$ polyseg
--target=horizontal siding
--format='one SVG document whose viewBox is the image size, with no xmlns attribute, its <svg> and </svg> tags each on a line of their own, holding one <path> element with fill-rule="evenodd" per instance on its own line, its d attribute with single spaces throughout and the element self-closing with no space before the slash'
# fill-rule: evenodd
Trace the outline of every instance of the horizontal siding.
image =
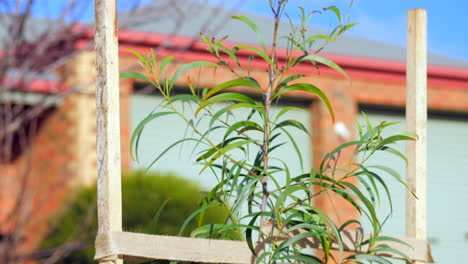
<svg viewBox="0 0 468 264">
<path fill-rule="evenodd" d="M 156 120 L 148 124 L 143 131 L 139 146 L 139 162 L 133 161 L 133 168 L 141 168 L 146 169 L 152 161 L 156 157 L 167 147 L 174 142 L 181 139 L 185 136 L 191 137 L 195 135 L 182 119 L 174 115 L 170 115 Z M 215 175 L 207 170 L 200 174 L 199 173 L 203 166 L 195 164 L 195 158 L 197 153 L 204 148 L 200 146 L 194 151 L 195 144 L 191 143 L 184 143 L 183 145 L 175 148 L 170 151 L 149 170 L 155 171 L 172 172 L 178 175 L 198 182 L 207 188 L 213 187 L 217 181 Z M 132 130 L 152 111 L 156 109 L 163 100 L 160 96 L 134 95 L 131 100 L 132 107 L 131 116 Z M 284 146 L 275 151 L 273 156 L 277 158 L 281 159 L 289 165 L 292 175 L 301 173 L 299 160 L 292 146 Z M 304 168 L 310 168 L 311 164 L 311 147 L 310 136 L 296 129 L 291 129 L 290 131 L 297 142 L 302 154 L 304 162 Z M 208 127 L 209 122 L 208 118 L 194 118 L 194 108 L 188 104 L 178 104 L 177 107 L 184 110 L 187 116 L 195 119 L 194 123 L 203 131 Z M 303 123 L 308 129 L 310 122 L 310 118 L 308 109 L 303 109 L 306 111 L 293 111 L 284 116 L 285 119 L 293 118 Z M 235 109 L 235 114 L 234 118 L 241 119 L 247 117 L 250 111 L 243 108 Z M 225 132 L 224 130 L 219 130 L 212 133 L 212 137 L 215 143 L 220 143 Z M 226 104 L 218 104 L 213 107 L 213 112 L 227 106 Z M 276 112 L 281 110 L 282 106 L 275 106 L 271 111 Z M 288 140 L 285 136 L 278 138 L 277 143 Z M 252 159 L 256 152 L 251 149 L 251 155 Z M 252 136 L 260 139 L 258 131 L 256 137 L 254 132 Z M 280 181 L 284 175 L 278 175 Z M 277 161 L 276 165 L 281 165 Z M 235 119 L 230 117 L 231 121 Z"/>
<path fill-rule="evenodd" d="M 460 260 L 468 259 L 468 211 L 465 206 L 468 202 L 468 122 L 463 120 L 454 120 L 430 118 L 428 122 L 428 222 L 428 239 L 431 244 L 433 255 L 437 263 L 442 264 L 461 263 Z M 394 212 L 383 228 L 383 233 L 391 235 L 405 235 L 405 188 L 388 177 L 391 193 L 393 198 Z M 382 121 L 396 121 L 400 123 L 387 131 L 391 133 L 405 130 L 404 116 L 370 113 L 368 117 L 374 125 Z M 405 175 L 405 167 L 402 160 L 385 154 L 380 154 L 369 162 L 371 163 L 389 166 L 396 170 L 403 176 Z M 389 206 L 385 201 L 379 211 L 381 217 L 386 217 L 389 212 Z M 405 148 L 404 144 L 398 144 L 396 148 L 404 152 Z M 358 120 L 363 123 L 364 119 L 361 115 Z M 364 228 L 370 228 L 367 223 Z"/>
</svg>

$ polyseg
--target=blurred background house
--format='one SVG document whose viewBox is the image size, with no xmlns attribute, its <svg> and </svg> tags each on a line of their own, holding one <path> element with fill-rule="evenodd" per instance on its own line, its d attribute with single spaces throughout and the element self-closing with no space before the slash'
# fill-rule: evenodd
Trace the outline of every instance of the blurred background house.
<svg viewBox="0 0 468 264">
<path fill-rule="evenodd" d="M 3 19 L 5 26 L 1 36 L 5 39 L 0 67 L 0 78 L 3 82 L 0 95 L 0 251 L 7 248 L 8 243 L 17 245 L 18 250 L 15 254 L 28 254 L 36 247 L 48 230 L 48 219 L 60 210 L 65 202 L 73 198 L 71 190 L 77 186 L 92 184 L 96 179 L 95 105 L 94 86 L 95 68 L 93 46 L 93 31 L 90 26 L 72 23 L 66 19 L 58 23 L 30 17 L 27 13 L 22 18 L 21 13 Z M 342 36 L 337 43 L 331 43 L 322 54 L 338 63 L 351 77 L 351 82 L 323 66 L 318 73 L 312 65 L 300 65 L 297 73 L 312 74 L 306 80 L 323 89 L 332 102 L 340 131 L 332 122 L 325 106 L 316 98 L 299 93 L 288 94 L 277 108 L 293 105 L 306 110 L 294 112 L 295 118 L 310 125 L 311 136 L 297 135 L 306 167 L 318 165 L 326 153 L 339 144 L 356 137 L 356 121 L 363 120 L 361 110 L 375 123 L 383 121 L 401 121 L 397 130 L 404 130 L 405 82 L 405 48 L 354 36 Z M 468 203 L 468 162 L 468 61 L 429 53 L 428 90 L 429 121 L 428 128 L 429 171 L 428 194 L 428 232 L 435 259 L 444 264 L 468 257 L 468 213 L 452 203 Z M 228 35 L 224 43 L 256 43 L 256 35 L 241 23 L 229 18 L 240 11 L 191 0 L 155 1 L 122 14 L 119 36 L 120 52 L 120 66 L 123 71 L 140 71 L 135 57 L 125 49 L 132 49 L 144 54 L 153 48 L 159 56 L 174 55 L 178 61 L 170 66 L 174 69 L 181 63 L 197 60 L 214 60 L 199 42 L 199 32 L 212 32 L 216 40 Z M 137 124 L 161 103 L 161 98 L 146 84 L 126 79 L 120 82 L 121 105 L 122 169 L 126 172 L 139 168 L 146 168 L 159 153 L 173 141 L 181 138 L 186 133 L 184 124 L 165 118 L 146 127 L 140 143 L 140 163 L 130 159 L 130 136 Z M 210 174 L 198 175 L 199 170 L 184 150 L 176 149 L 150 169 L 168 171 L 199 182 L 205 189 L 215 184 Z M 404 188 L 395 184 L 390 186 L 394 199 L 395 212 L 384 228 L 384 232 L 393 235 L 404 235 Z M 343 222 L 358 215 L 345 202 L 333 197 L 323 196 L 316 200 L 316 205 L 328 213 L 336 222 Z M 189 79 L 197 81 L 199 86 L 209 88 L 233 76 L 227 69 L 193 71 Z M 375 158 L 374 163 L 386 163 L 404 175 L 404 164 L 389 157 L 382 156 Z M 271 18 L 250 15 L 268 37 L 272 31 Z M 262 83 L 266 82 L 265 65 L 253 60 L 251 73 Z M 297 161 L 286 148 L 283 158 L 300 170 Z M 180 93 L 186 92 L 188 75 L 178 83 Z M 310 34 L 327 34 L 323 30 L 311 28 Z M 279 32 L 288 33 L 288 23 L 283 23 Z M 380 213 L 385 218 L 389 211 L 384 205 Z M 339 132 L 349 133 L 349 139 Z M 284 53 L 280 53 L 279 60 L 284 59 Z M 249 59 L 247 53 L 242 59 Z"/>
</svg>

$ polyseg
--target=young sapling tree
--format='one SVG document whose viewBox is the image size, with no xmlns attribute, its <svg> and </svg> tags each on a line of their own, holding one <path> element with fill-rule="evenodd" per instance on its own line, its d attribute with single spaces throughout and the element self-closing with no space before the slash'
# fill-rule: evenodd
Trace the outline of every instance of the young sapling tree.
<svg viewBox="0 0 468 264">
<path fill-rule="evenodd" d="M 323 9 L 336 17 L 337 25 L 328 35 L 308 35 L 309 21 L 315 12 L 308 13 L 301 7 L 301 22 L 296 26 L 291 18 L 285 14 L 286 0 L 270 0 L 269 4 L 273 14 L 273 33 L 271 46 L 267 45 L 260 29 L 254 21 L 244 16 L 233 16 L 257 35 L 258 45 L 228 45 L 209 36 L 201 35 L 203 42 L 215 60 L 190 62 L 181 66 L 170 76 L 165 73 L 174 60 L 172 56 L 160 58 L 151 52 L 145 56 L 131 50 L 139 59 L 145 73 L 129 72 L 121 74 L 122 78 L 136 78 L 152 84 L 165 101 L 137 125 L 131 140 L 133 157 L 138 160 L 138 143 L 145 125 L 167 115 L 179 118 L 192 130 L 194 136 L 182 138 L 169 146 L 150 165 L 154 165 L 169 150 L 185 142 L 195 142 L 198 154 L 193 161 L 202 165 L 201 171 L 210 170 L 215 173 L 218 183 L 208 193 L 198 209 L 185 222 L 202 217 L 205 210 L 214 206 L 222 206 L 230 212 L 224 224 L 212 224 L 200 226 L 191 233 L 193 237 L 224 239 L 245 240 L 259 263 L 297 262 L 312 263 L 361 263 L 368 261 L 376 263 L 390 263 L 384 256 L 388 253 L 396 254 L 407 260 L 405 254 L 387 245 L 386 241 L 403 242 L 380 235 L 382 224 L 376 212 L 382 190 L 391 202 L 391 197 L 382 173 L 388 173 L 404 184 L 400 176 L 391 169 L 383 166 L 372 168 L 367 165 L 370 157 L 381 151 L 396 155 L 406 161 L 404 155 L 392 147 L 396 141 L 415 140 L 415 135 L 406 132 L 384 137 L 382 131 L 393 124 L 384 122 L 374 127 L 368 121 L 364 126 L 358 125 L 359 139 L 338 146 L 327 154 L 318 168 L 308 168 L 298 175 L 291 175 L 289 165 L 275 156 L 285 144 L 293 146 L 300 160 L 302 159 L 293 133 L 308 133 L 306 125 L 292 118 L 284 118 L 297 107 L 288 106 L 275 114 L 272 109 L 286 93 L 294 91 L 312 95 L 324 102 L 330 113 L 330 118 L 334 119 L 333 108 L 325 93 L 318 87 L 311 83 L 303 81 L 307 76 L 295 72 L 297 65 L 310 64 L 311 72 L 327 66 L 349 78 L 343 69 L 328 58 L 318 55 L 324 48 L 356 24 L 349 22 L 349 16 L 343 18 L 341 11 L 333 6 Z M 360 219 L 351 219 L 338 227 L 327 215 L 314 205 L 314 198 L 326 192 L 333 192 L 346 200 L 364 217 L 372 224 L 371 239 L 356 242 L 356 250 L 367 248 L 364 253 L 353 253 L 345 256 L 342 235 L 345 228 L 351 225 L 360 225 Z M 187 84 L 187 93 L 174 93 L 177 81 L 184 74 L 198 68 L 217 68 L 228 69 L 234 77 L 209 89 L 198 88 L 191 80 Z M 319 257 L 304 249 L 310 244 L 303 241 L 316 241 L 323 252 Z M 285 36 L 280 36 L 279 27 L 285 16 L 289 21 L 292 30 Z M 351 161 L 341 161 L 340 155 L 344 148 L 352 148 L 354 155 Z M 263 66 L 264 82 L 253 74 L 252 62 Z M 244 119 L 235 114 L 241 109 L 248 109 L 249 113 Z M 196 106 L 194 113 L 188 114 L 181 105 Z M 200 126 L 200 119 L 209 119 L 210 126 Z M 330 252 L 333 246 L 339 250 L 338 258 Z M 287 44 L 281 50 L 282 57 L 278 56 L 280 43 Z M 214 106 L 221 103 L 228 105 L 218 110 Z M 213 136 L 216 132 L 224 135 L 221 140 Z M 245 93 L 235 92 L 235 87 L 242 87 Z M 358 184 L 353 183 L 350 178 L 357 178 Z M 288 142 L 279 141 L 284 135 Z M 181 229 L 182 234 L 186 224 Z"/>
</svg>

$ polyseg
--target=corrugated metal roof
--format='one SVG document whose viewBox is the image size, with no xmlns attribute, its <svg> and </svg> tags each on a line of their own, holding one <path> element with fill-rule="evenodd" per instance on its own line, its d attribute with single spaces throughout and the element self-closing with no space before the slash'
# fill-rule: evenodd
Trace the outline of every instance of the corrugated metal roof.
<svg viewBox="0 0 468 264">
<path fill-rule="evenodd" d="M 33 42 L 39 40 L 45 33 L 49 33 L 54 32 L 61 33 L 61 31 L 65 26 L 69 26 L 69 24 L 59 21 L 46 18 L 33 17 L 31 16 L 26 20 L 25 29 L 23 36 L 25 41 L 29 42 Z M 2 14 L 0 17 L 0 39 L 6 38 L 10 34 L 9 30 L 9 26 L 14 22 L 10 14 Z M 3 44 L 3 41 L 0 41 L 0 49 Z"/>
<path fill-rule="evenodd" d="M 230 19 L 231 15 L 246 14 L 241 11 L 189 0 L 159 0 L 142 7 L 130 16 L 122 15 L 121 17 L 129 26 L 125 28 L 140 31 L 167 34 L 189 37 L 197 37 L 200 32 L 213 32 L 214 37 L 221 38 L 227 35 L 230 42 L 257 43 L 256 35 L 248 27 L 238 20 Z M 346 34 L 338 39 L 338 43 L 330 43 L 324 51 L 331 53 L 352 56 L 383 59 L 388 60 L 405 61 L 406 56 L 405 47 L 389 44 Z M 429 52 L 428 57 L 429 64 L 457 67 L 468 68 L 468 61 L 444 56 Z M 268 36 L 272 36 L 273 20 L 269 17 L 247 14 L 249 18 L 255 21 L 266 37 L 268 43 Z M 285 35 L 290 32 L 289 22 L 283 22 L 280 27 L 280 34 Z M 326 34 L 326 31 L 315 28 L 309 28 L 309 34 Z"/>
</svg>

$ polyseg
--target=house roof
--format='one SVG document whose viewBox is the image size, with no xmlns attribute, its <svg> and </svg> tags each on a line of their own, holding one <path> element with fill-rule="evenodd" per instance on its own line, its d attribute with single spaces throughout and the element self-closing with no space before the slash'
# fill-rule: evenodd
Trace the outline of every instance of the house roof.
<svg viewBox="0 0 468 264">
<path fill-rule="evenodd" d="M 270 17 L 248 14 L 235 9 L 231 9 L 190 0 L 158 0 L 145 5 L 130 15 L 122 14 L 120 20 L 129 25 L 126 29 L 143 32 L 165 34 L 174 34 L 185 37 L 197 37 L 200 32 L 212 32 L 217 39 L 228 36 L 227 41 L 253 44 L 257 42 L 257 36 L 242 22 L 229 18 L 233 15 L 241 14 L 246 15 L 256 23 L 268 41 L 268 36 L 272 36 L 272 30 L 273 21 Z M 406 55 L 405 47 L 398 46 L 355 36 L 345 34 L 339 38 L 337 43 L 330 43 L 325 49 L 327 53 L 357 57 L 398 61 L 405 61 Z M 428 64 L 462 68 L 468 68 L 468 61 L 449 57 L 430 52 L 428 56 Z M 283 21 L 278 31 L 284 36 L 290 32 L 289 22 Z M 327 34 L 327 31 L 311 27 L 308 34 Z M 280 47 L 285 47 L 285 43 L 280 43 Z"/>
<path fill-rule="evenodd" d="M 119 24 L 124 26 L 119 32 L 119 41 L 121 46 L 140 47 L 146 48 L 160 46 L 165 46 L 171 53 L 181 48 L 185 50 L 190 43 L 190 53 L 193 59 L 209 59 L 209 55 L 203 45 L 193 43 L 193 39 L 199 39 L 199 32 L 213 32 L 213 36 L 219 39 L 227 35 L 226 44 L 246 43 L 251 44 L 257 44 L 257 36 L 242 23 L 230 17 L 234 15 L 246 13 L 235 9 L 231 9 L 191 0 L 158 0 L 150 3 L 130 13 L 123 13 L 119 15 Z M 353 77 L 362 77 L 379 80 L 396 80 L 404 82 L 405 74 L 405 48 L 344 34 L 338 41 L 327 46 L 325 55 L 339 64 Z M 429 83 L 447 86 L 468 88 L 468 61 L 443 56 L 429 52 L 428 56 L 429 68 Z M 31 86 L 29 90 L 41 92 L 55 92 L 65 89 L 57 80 L 51 80 L 51 75 L 45 76 L 41 75 L 32 79 L 37 85 Z M 82 24 L 73 28 L 83 35 L 76 43 L 76 48 L 83 47 L 84 42 L 89 48 L 89 41 L 93 39 L 94 33 L 91 26 Z M 247 13 L 248 17 L 255 21 L 266 36 L 270 36 L 272 32 L 272 18 Z M 43 33 L 49 23 L 42 23 L 43 19 L 33 20 L 39 23 L 30 22 L 30 31 L 36 33 L 29 35 L 32 41 Z M 281 23 L 279 32 L 286 35 L 290 29 L 288 23 Z M 309 28 L 310 34 L 327 34 L 324 30 L 313 28 Z M 5 32 L 0 29 L 0 37 L 4 36 Z M 284 48 L 284 43 L 279 42 L 279 46 Z M 185 52 L 183 56 L 187 57 L 189 53 Z"/>
<path fill-rule="evenodd" d="M 15 91 L 28 92 L 51 93 L 63 92 L 66 88 L 64 84 L 62 84 L 58 76 L 52 73 L 45 73 L 32 71 L 28 71 L 24 72 L 18 69 L 9 69 L 7 72 L 6 77 L 3 81 L 3 83 L 10 86 L 14 88 Z"/>
</svg>

